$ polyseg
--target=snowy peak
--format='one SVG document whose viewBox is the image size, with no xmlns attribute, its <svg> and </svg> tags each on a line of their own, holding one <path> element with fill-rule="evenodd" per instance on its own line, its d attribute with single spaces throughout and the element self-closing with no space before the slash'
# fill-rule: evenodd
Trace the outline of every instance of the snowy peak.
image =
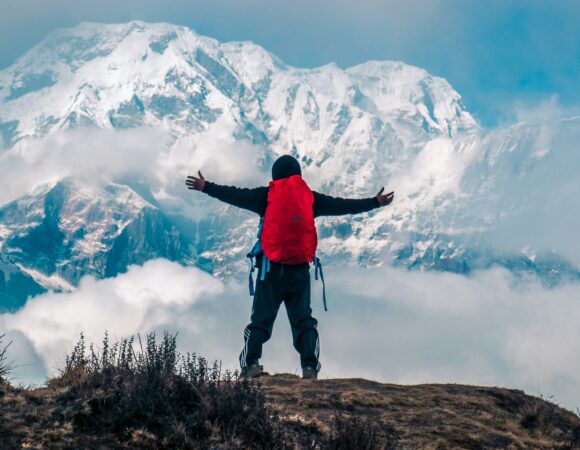
<svg viewBox="0 0 580 450">
<path fill-rule="evenodd" d="M 397 110 L 405 114 L 413 115 L 418 111 L 424 121 L 422 126 L 433 129 L 438 129 L 448 136 L 456 135 L 459 131 L 467 131 L 477 127 L 475 120 L 466 112 L 459 95 L 445 79 L 432 76 L 423 69 L 407 65 L 401 62 L 383 61 L 371 61 L 347 69 L 347 73 L 356 80 L 359 87 L 362 103 L 369 102 L 373 99 L 373 103 L 381 111 Z"/>
<path fill-rule="evenodd" d="M 187 31 L 191 36 L 196 34 L 189 29 L 168 24 L 159 23 L 153 25 L 138 21 L 133 21 L 125 24 L 104 24 L 84 22 L 75 27 L 59 29 L 52 32 L 43 40 L 18 60 L 15 65 L 21 67 L 60 63 L 67 65 L 73 72 L 95 59 L 108 57 L 118 50 L 125 54 L 129 49 L 139 50 L 142 43 L 148 42 L 153 50 L 162 54 L 168 43 L 177 38 L 177 32 Z"/>
<path fill-rule="evenodd" d="M 339 125 L 343 127 L 375 118 L 384 122 L 406 119 L 413 126 L 418 122 L 426 132 L 439 132 L 447 136 L 478 127 L 459 101 L 460 97 L 444 80 L 430 76 L 426 71 L 396 62 L 371 62 L 342 71 L 333 64 L 313 69 L 301 69 L 288 66 L 259 46 L 250 42 L 223 43 L 197 34 L 189 28 L 165 24 L 150 24 L 136 21 L 125 24 L 111 25 L 84 23 L 74 28 L 55 31 L 17 61 L 14 65 L 0 73 L 0 96 L 3 100 L 0 121 L 6 148 L 26 136 L 41 136 L 59 129 L 87 125 L 115 128 L 157 124 L 168 121 L 182 133 L 205 129 L 224 114 L 246 131 L 249 121 L 255 130 L 250 138 L 260 140 L 259 134 L 264 132 L 269 140 L 276 141 L 284 122 L 287 126 L 291 145 L 302 145 L 298 135 L 317 133 L 321 126 Z M 340 129 L 328 132 L 326 144 L 335 145 L 342 135 Z M 308 129 L 294 125 L 305 116 Z M 115 120 L 119 116 L 133 116 L 128 120 Z"/>
</svg>

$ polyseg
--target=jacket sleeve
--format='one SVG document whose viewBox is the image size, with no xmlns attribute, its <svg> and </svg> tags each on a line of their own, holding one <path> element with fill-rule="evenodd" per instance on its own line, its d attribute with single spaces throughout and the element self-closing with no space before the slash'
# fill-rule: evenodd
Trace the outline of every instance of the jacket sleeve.
<svg viewBox="0 0 580 450">
<path fill-rule="evenodd" d="M 267 194 L 268 188 L 264 187 L 250 188 L 240 188 L 232 186 L 221 185 L 211 182 L 206 181 L 203 192 L 215 198 L 231 205 L 251 211 L 263 216 L 267 205 Z"/>
<path fill-rule="evenodd" d="M 369 211 L 380 206 L 377 198 L 375 197 L 359 199 L 348 199 L 330 196 L 313 191 L 314 197 L 314 203 L 313 208 L 315 217 L 322 216 L 327 216 L 351 214 L 355 214 Z"/>
</svg>

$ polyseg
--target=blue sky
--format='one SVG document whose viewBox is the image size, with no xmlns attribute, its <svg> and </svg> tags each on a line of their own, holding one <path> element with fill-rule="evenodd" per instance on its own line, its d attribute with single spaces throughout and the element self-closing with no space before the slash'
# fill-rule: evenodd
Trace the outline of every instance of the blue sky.
<svg viewBox="0 0 580 450">
<path fill-rule="evenodd" d="M 483 125 L 493 126 L 514 120 L 514 111 L 519 107 L 530 107 L 554 96 L 563 107 L 578 105 L 580 101 L 580 2 L 573 0 L 540 1 L 534 0 L 488 0 L 484 2 L 452 0 L 408 0 L 404 2 L 391 0 L 294 0 L 288 3 L 265 0 L 170 0 L 125 0 L 121 1 L 103 0 L 0 0 L 0 68 L 6 67 L 54 28 L 73 26 L 81 21 L 122 22 L 134 19 L 169 22 L 189 26 L 201 33 L 223 40 L 252 40 L 276 54 L 289 64 L 311 68 L 334 61 L 343 68 L 372 59 L 399 60 L 425 68 L 432 73 L 446 78 L 461 94 L 467 107 Z"/>
</svg>

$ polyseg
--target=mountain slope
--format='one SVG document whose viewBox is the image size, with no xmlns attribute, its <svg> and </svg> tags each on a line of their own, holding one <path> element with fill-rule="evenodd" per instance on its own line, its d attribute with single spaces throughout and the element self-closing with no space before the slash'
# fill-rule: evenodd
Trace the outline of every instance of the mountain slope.
<svg viewBox="0 0 580 450">
<path fill-rule="evenodd" d="M 126 270 L 129 264 L 141 264 L 150 259 L 160 257 L 192 264 L 190 251 L 182 236 L 157 207 L 149 203 L 127 186 L 109 183 L 104 186 L 92 185 L 71 178 L 67 178 L 32 194 L 18 199 L 0 208 L 0 218 L 3 233 L 0 241 L 3 257 L 19 270 L 21 277 L 29 276 L 36 283 L 30 283 L 28 288 L 21 282 L 3 286 L 2 295 L 13 297 L 11 303 L 22 304 L 28 296 L 46 290 L 72 290 L 84 274 L 90 273 L 100 278 L 115 275 Z"/>
</svg>

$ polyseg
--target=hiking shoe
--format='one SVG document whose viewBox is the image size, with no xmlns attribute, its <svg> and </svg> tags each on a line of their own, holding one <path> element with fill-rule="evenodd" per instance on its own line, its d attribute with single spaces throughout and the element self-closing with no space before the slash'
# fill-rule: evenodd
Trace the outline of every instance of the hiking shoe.
<svg viewBox="0 0 580 450">
<path fill-rule="evenodd" d="M 317 371 L 313 368 L 308 366 L 303 368 L 303 374 L 302 378 L 305 379 L 312 379 L 316 380 L 317 378 Z"/>
<path fill-rule="evenodd" d="M 240 373 L 239 378 L 247 379 L 259 377 L 263 374 L 263 366 L 256 363 L 254 363 L 241 369 Z"/>
</svg>

